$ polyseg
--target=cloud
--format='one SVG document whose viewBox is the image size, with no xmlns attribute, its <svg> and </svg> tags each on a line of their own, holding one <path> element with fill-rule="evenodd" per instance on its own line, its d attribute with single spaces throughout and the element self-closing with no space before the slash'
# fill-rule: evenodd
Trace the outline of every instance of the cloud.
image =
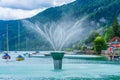
<svg viewBox="0 0 120 80">
<path fill-rule="evenodd" d="M 30 10 L 34 9 L 48 7 L 53 5 L 50 5 L 50 2 L 46 2 L 43 0 L 18 0 L 20 1 L 16 0 L 1 0 L 0 3 L 1 8 L 2 7 L 15 9 L 19 9 Z"/>
<path fill-rule="evenodd" d="M 58 6 L 69 3 L 73 1 L 76 1 L 74 0 L 0 0 L 0 20 L 6 20 L 17 19 L 21 19 L 31 17 L 44 10 L 50 7 Z"/>
<path fill-rule="evenodd" d="M 56 6 L 58 6 L 69 3 L 75 0 L 1 0 L 0 2 L 0 6 L 3 7 L 17 9 L 23 9 L 30 10 L 40 8 L 46 8 Z"/>
<path fill-rule="evenodd" d="M 0 7 L 0 12 L 1 10 L 0 15 L 0 19 L 3 20 L 13 20 L 26 18 L 31 17 L 44 10 L 45 9 L 40 9 L 28 10 L 14 9 L 8 8 L 4 8 Z"/>
<path fill-rule="evenodd" d="M 52 2 L 54 6 L 57 6 L 69 3 L 74 1 L 76 0 L 53 0 L 53 2 Z"/>
</svg>

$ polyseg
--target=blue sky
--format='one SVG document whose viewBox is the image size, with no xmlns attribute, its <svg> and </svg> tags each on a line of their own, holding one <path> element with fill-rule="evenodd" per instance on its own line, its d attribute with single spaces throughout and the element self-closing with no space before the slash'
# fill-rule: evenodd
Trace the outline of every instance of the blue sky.
<svg viewBox="0 0 120 80">
<path fill-rule="evenodd" d="M 51 7 L 58 6 L 69 3 L 74 1 L 76 0 L 0 0 L 0 20 L 7 20 L 20 19 L 24 18 L 31 17 L 44 10 L 47 8 Z"/>
</svg>

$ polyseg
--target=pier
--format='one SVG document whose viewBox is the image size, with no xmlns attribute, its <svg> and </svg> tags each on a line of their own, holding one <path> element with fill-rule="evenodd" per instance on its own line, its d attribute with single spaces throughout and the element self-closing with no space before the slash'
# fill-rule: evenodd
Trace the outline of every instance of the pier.
<svg viewBox="0 0 120 80">
<path fill-rule="evenodd" d="M 111 60 L 120 60 L 120 55 L 108 55 L 108 59 Z"/>
</svg>

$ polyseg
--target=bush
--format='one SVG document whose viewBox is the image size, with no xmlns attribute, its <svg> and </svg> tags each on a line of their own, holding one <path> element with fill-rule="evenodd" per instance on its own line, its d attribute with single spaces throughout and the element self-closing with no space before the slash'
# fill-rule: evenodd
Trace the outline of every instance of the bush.
<svg viewBox="0 0 120 80">
<path fill-rule="evenodd" d="M 97 54 L 101 54 L 101 50 L 106 50 L 107 49 L 107 45 L 103 37 L 99 36 L 95 38 L 97 39 L 94 40 L 94 50 Z"/>
</svg>

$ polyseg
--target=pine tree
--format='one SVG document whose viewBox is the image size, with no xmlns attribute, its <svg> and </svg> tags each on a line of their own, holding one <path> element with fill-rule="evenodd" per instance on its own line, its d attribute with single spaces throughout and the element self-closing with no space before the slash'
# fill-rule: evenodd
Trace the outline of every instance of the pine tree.
<svg viewBox="0 0 120 80">
<path fill-rule="evenodd" d="M 108 42 L 110 41 L 108 40 L 111 40 L 114 36 L 113 28 L 111 27 L 107 28 L 107 29 L 105 33 L 104 39 Z"/>
<path fill-rule="evenodd" d="M 120 31 L 119 33 L 120 29 L 119 31 L 120 28 L 117 17 L 115 17 L 112 25 L 113 29 L 113 35 L 116 36 L 120 37 Z"/>
</svg>

